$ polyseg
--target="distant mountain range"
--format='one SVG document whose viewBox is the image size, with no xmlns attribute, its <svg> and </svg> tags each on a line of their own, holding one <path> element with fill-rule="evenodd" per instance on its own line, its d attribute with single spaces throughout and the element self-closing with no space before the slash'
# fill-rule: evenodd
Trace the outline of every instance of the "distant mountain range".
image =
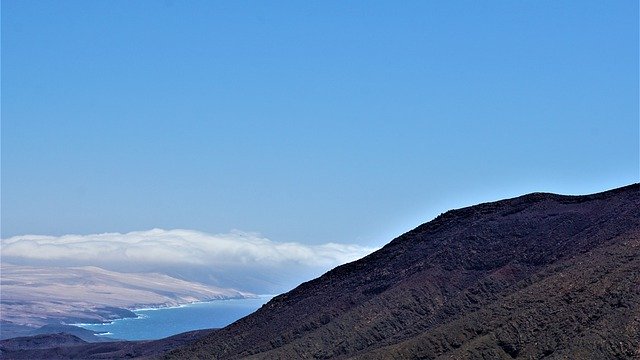
<svg viewBox="0 0 640 360">
<path fill-rule="evenodd" d="M 170 359 L 437 359 L 611 359 L 640 358 L 640 185 L 635 184 L 602 193 L 583 196 L 568 196 L 540 193 L 449 211 L 397 238 L 381 249 L 362 259 L 336 268 L 319 277 L 275 298 L 254 313 L 220 330 L 193 332 L 153 342 L 123 342 L 77 345 L 77 339 L 65 337 L 60 342 L 74 344 L 54 349 L 25 349 L 30 338 L 0 342 L 3 357 L 7 359 L 59 358 L 104 359 L 146 357 Z"/>
<path fill-rule="evenodd" d="M 173 306 L 201 300 L 248 297 L 254 295 L 244 292 L 177 279 L 163 274 L 151 273 L 124 273 L 109 271 L 95 267 L 79 267 L 73 268 L 21 266 L 2 263 L 0 280 L 2 292 L 0 303 L 0 337 L 5 338 L 38 333 L 35 328 L 46 325 L 56 325 L 81 322 L 96 323 L 126 317 L 137 316 L 126 309 L 149 307 Z"/>
</svg>

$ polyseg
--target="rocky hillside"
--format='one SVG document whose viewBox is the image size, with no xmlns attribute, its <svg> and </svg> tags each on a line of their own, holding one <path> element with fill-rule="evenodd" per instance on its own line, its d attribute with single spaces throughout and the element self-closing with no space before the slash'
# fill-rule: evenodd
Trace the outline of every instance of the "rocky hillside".
<svg viewBox="0 0 640 360">
<path fill-rule="evenodd" d="M 638 184 L 590 196 L 564 196 L 541 193 L 450 211 L 394 240 L 382 249 L 361 260 L 337 268 L 274 299 L 255 313 L 213 334 L 168 354 L 166 358 L 236 359 L 351 358 L 367 359 L 504 358 L 632 358 L 640 355 L 640 188 Z"/>
<path fill-rule="evenodd" d="M 256 312 L 221 330 L 188 334 L 156 342 L 95 344 L 56 348 L 55 352 L 40 350 L 14 352 L 2 348 L 5 358 L 32 358 L 46 354 L 55 358 L 84 358 L 160 357 L 167 359 L 484 359 L 640 359 L 640 185 L 636 184 L 603 193 L 585 196 L 565 196 L 539 193 L 450 211 L 395 239 L 382 249 L 358 261 L 341 266 L 272 300 Z"/>
</svg>

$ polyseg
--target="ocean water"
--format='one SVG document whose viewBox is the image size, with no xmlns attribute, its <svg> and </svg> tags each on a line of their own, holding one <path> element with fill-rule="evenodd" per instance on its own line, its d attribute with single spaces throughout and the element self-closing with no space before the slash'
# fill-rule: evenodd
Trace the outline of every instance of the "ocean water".
<svg viewBox="0 0 640 360">
<path fill-rule="evenodd" d="M 240 299 L 218 300 L 189 304 L 177 307 L 132 310 L 139 317 L 135 318 L 119 319 L 110 323 L 100 324 L 72 324 L 90 330 L 100 332 L 102 336 L 115 339 L 130 340 L 149 340 L 158 339 L 184 332 L 193 330 L 223 327 L 253 312 L 271 299 L 274 295 L 262 295 L 257 298 L 251 299 Z"/>
</svg>

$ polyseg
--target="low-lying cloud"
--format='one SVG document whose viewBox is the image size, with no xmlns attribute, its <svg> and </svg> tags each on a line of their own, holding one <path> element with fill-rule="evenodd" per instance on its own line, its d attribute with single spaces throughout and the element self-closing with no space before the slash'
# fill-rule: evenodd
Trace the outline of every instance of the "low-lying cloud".
<svg viewBox="0 0 640 360">
<path fill-rule="evenodd" d="M 210 234 L 189 230 L 170 230 L 155 229 L 147 231 L 139 231 L 122 234 L 117 233 L 53 236 L 29 235 L 16 236 L 1 240 L 3 261 L 25 265 L 74 266 L 97 266 L 116 271 L 133 272 L 153 271 L 202 282 L 235 287 L 250 291 L 276 291 L 283 290 L 310 276 L 315 276 L 335 266 L 361 258 L 377 249 L 356 245 L 332 243 L 317 245 L 308 245 L 297 243 L 283 243 L 272 241 L 257 234 L 236 231 L 226 234 Z"/>
</svg>

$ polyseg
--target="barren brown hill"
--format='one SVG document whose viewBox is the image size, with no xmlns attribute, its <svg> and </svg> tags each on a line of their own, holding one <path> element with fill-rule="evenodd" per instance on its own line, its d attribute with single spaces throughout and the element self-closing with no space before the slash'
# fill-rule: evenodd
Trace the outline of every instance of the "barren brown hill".
<svg viewBox="0 0 640 360">
<path fill-rule="evenodd" d="M 167 359 L 189 358 L 212 359 L 307 359 L 311 358 L 408 359 L 521 358 L 624 359 L 640 357 L 640 185 L 634 185 L 589 196 L 564 196 L 541 193 L 450 211 L 397 238 L 380 250 L 358 261 L 341 266 L 272 300 L 255 313 L 225 328 L 166 355 Z"/>
<path fill-rule="evenodd" d="M 157 356 L 167 359 L 472 359 L 640 359 L 640 185 L 635 184 L 595 195 L 568 196 L 540 193 L 450 211 L 395 239 L 378 251 L 358 261 L 341 266 L 274 299 L 252 314 L 220 330 L 194 333 L 156 342 L 92 344 L 57 349 L 53 352 L 43 350 L 4 352 L 6 358 L 31 358 L 54 353 L 54 358 L 111 358 Z"/>
</svg>

